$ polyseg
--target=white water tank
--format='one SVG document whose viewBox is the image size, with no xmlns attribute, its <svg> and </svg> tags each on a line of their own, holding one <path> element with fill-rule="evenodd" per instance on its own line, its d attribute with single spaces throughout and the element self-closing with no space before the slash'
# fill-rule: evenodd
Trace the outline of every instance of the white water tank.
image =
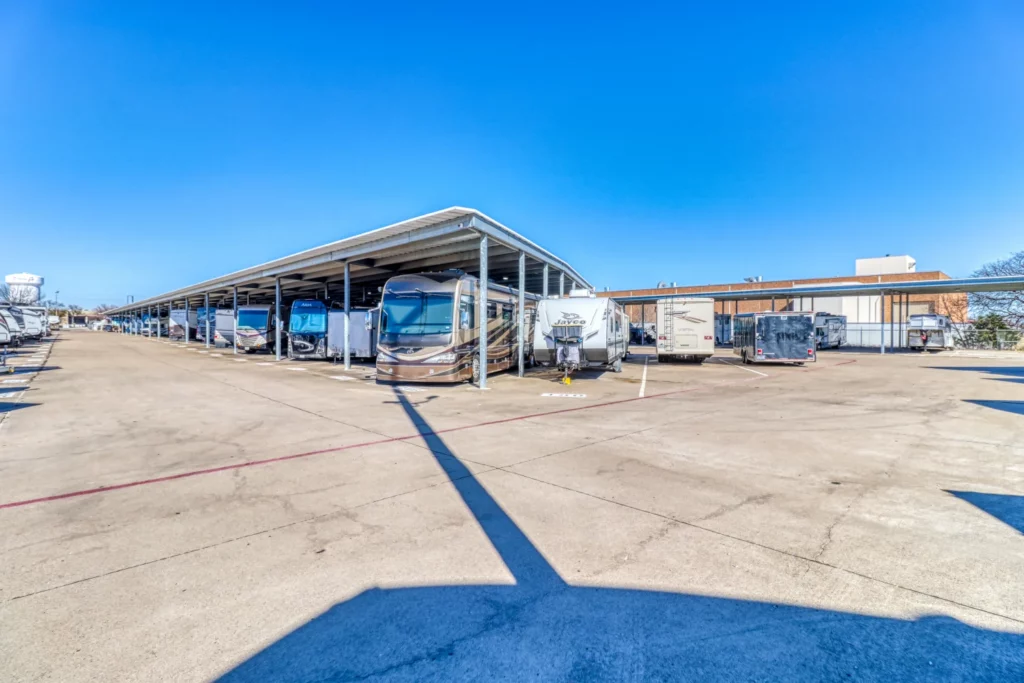
<svg viewBox="0 0 1024 683">
<path fill-rule="evenodd" d="M 41 288 L 44 283 L 44 277 L 26 273 L 14 274 L 5 276 L 5 282 L 8 286 L 12 302 L 25 305 L 33 305 L 39 302 Z"/>
</svg>

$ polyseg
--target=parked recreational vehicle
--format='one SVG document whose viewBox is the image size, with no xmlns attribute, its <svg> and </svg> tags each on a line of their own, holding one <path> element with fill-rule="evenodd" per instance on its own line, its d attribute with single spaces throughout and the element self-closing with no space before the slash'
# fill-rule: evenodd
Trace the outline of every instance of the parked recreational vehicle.
<svg viewBox="0 0 1024 683">
<path fill-rule="evenodd" d="M 714 317 L 715 341 L 715 345 L 720 345 L 731 344 L 733 335 L 732 324 L 732 314 L 724 313 L 716 313 Z"/>
<path fill-rule="evenodd" d="M 11 316 L 17 321 L 22 334 L 23 340 L 42 338 L 42 328 L 38 318 L 34 313 L 24 311 L 19 307 L 7 305 L 6 309 Z"/>
<path fill-rule="evenodd" d="M 36 318 L 40 327 L 41 332 L 40 337 L 50 336 L 50 325 L 48 311 L 47 307 L 39 306 L 19 306 L 25 314 L 30 314 Z"/>
<path fill-rule="evenodd" d="M 21 346 L 25 338 L 24 330 L 19 322 L 10 310 L 10 306 L 0 306 L 0 317 L 2 317 L 11 336 L 10 345 L 14 347 Z"/>
<path fill-rule="evenodd" d="M 6 319 L 0 316 L 0 346 L 6 347 L 12 344 L 12 336 L 6 322 Z"/>
<path fill-rule="evenodd" d="M 193 309 L 188 310 L 187 323 L 186 322 L 186 309 L 171 309 L 169 315 L 169 339 L 184 340 L 187 332 L 188 339 L 194 339 L 197 320 L 197 312 Z"/>
<path fill-rule="evenodd" d="M 344 352 L 345 310 L 330 307 L 332 302 L 317 300 L 296 300 L 292 305 L 289 323 L 288 357 L 298 359 L 320 359 L 343 358 Z M 376 335 L 379 310 L 358 309 L 349 311 L 349 335 L 350 357 L 371 358 L 376 355 Z"/>
<path fill-rule="evenodd" d="M 816 359 L 814 317 L 813 313 L 799 312 L 766 312 L 734 315 L 733 321 L 733 336 L 734 354 L 741 356 L 744 363 L 765 362 L 793 362 L 797 363 L 812 362 Z"/>
<path fill-rule="evenodd" d="M 196 312 L 196 340 L 206 342 L 206 328 L 208 318 L 209 324 L 211 341 L 215 340 L 216 324 L 216 309 L 212 307 L 208 308 L 204 307 L 197 307 Z"/>
<path fill-rule="evenodd" d="M 481 371 L 478 352 L 479 336 L 477 297 L 481 287 L 478 278 L 454 270 L 446 272 L 396 276 L 388 280 L 383 289 L 376 366 L 378 380 L 442 382 L 478 381 Z M 515 366 L 518 359 L 517 333 L 518 291 L 489 282 L 486 288 L 487 304 L 487 362 L 483 371 L 489 374 Z M 531 324 L 536 295 L 527 295 L 526 329 L 523 336 L 528 344 L 532 338 Z M 524 358 L 530 358 L 530 348 L 524 348 Z"/>
<path fill-rule="evenodd" d="M 213 341 L 216 346 L 234 346 L 234 336 L 235 322 L 233 309 L 225 309 L 217 308 L 215 314 L 215 321 L 213 335 Z"/>
<path fill-rule="evenodd" d="M 534 328 L 533 351 L 536 361 L 542 365 L 557 367 L 567 373 L 586 368 L 603 368 L 621 372 L 622 360 L 627 356 L 629 345 L 629 320 L 622 306 L 608 298 L 598 298 L 588 290 L 572 290 L 568 297 L 541 299 L 536 306 L 536 323 Z"/>
<path fill-rule="evenodd" d="M 144 322 L 142 332 L 144 336 L 153 337 L 166 337 L 168 333 L 167 324 L 168 320 L 167 316 L 159 319 L 155 316 L 148 316 Z"/>
<path fill-rule="evenodd" d="M 274 351 L 276 340 L 276 330 L 273 309 L 271 305 L 244 305 L 238 307 L 238 313 L 236 331 L 238 349 L 243 349 L 247 353 L 263 350 Z"/>
<path fill-rule="evenodd" d="M 816 345 L 818 349 L 826 348 L 839 348 L 847 343 L 847 318 L 843 315 L 835 315 L 827 313 L 816 313 L 814 318 Z"/>
<path fill-rule="evenodd" d="M 714 300 L 709 298 L 690 298 L 686 299 L 661 299 L 657 301 L 656 309 L 657 335 L 657 356 L 660 363 L 675 359 L 683 359 L 701 363 L 714 354 Z"/>
<path fill-rule="evenodd" d="M 908 347 L 921 351 L 938 351 L 954 348 L 954 343 L 952 323 L 947 316 L 936 314 L 918 314 L 909 316 L 908 327 Z"/>
</svg>

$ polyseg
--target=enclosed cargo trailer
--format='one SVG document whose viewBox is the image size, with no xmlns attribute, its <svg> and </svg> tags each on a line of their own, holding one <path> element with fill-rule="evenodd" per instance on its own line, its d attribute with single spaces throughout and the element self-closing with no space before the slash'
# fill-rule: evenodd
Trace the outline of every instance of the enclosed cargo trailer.
<svg viewBox="0 0 1024 683">
<path fill-rule="evenodd" d="M 813 313 L 799 312 L 764 312 L 735 315 L 733 321 L 733 335 L 734 353 L 742 358 L 744 363 L 774 362 L 791 362 L 800 364 L 816 361 L 814 317 Z"/>
</svg>

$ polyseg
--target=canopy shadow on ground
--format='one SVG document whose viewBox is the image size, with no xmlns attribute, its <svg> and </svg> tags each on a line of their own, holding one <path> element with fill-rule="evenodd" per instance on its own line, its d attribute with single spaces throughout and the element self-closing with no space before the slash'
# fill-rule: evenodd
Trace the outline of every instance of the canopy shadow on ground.
<svg viewBox="0 0 1024 683">
<path fill-rule="evenodd" d="M 1020 415 L 1024 415 L 1024 401 L 994 400 L 964 399 L 965 402 L 984 407 L 1016 414 Z"/>
<path fill-rule="evenodd" d="M 926 369 L 947 370 L 954 371 L 975 372 L 983 374 L 992 375 L 989 379 L 1018 383 L 1024 383 L 1024 365 L 1020 366 L 930 366 Z"/>
<path fill-rule="evenodd" d="M 1024 680 L 1024 635 L 975 628 L 943 615 L 906 620 L 730 598 L 619 588 L 578 587 L 566 583 L 516 524 L 399 391 L 396 399 L 515 579 L 514 585 L 453 585 L 369 590 L 334 606 L 224 674 L 222 681 L 489 680 L 601 681 L 606 680 L 901 680 Z"/>
<path fill-rule="evenodd" d="M 1024 496 L 1019 495 L 997 494 L 950 490 L 945 491 L 969 503 L 984 512 L 1014 529 L 1024 535 Z"/>
<path fill-rule="evenodd" d="M 34 407 L 40 405 L 39 403 L 23 402 L 14 402 L 0 401 L 0 415 L 2 415 L 19 410 Z"/>
</svg>

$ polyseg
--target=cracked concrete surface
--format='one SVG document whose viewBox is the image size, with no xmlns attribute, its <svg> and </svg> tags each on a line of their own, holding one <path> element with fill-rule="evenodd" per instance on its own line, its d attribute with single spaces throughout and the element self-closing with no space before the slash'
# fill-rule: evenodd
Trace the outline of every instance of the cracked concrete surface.
<svg viewBox="0 0 1024 683">
<path fill-rule="evenodd" d="M 1024 537 L 1005 511 L 1024 498 L 1024 415 L 969 402 L 1019 400 L 1019 384 L 991 381 L 993 367 L 1012 360 L 828 354 L 809 368 L 763 366 L 764 379 L 725 364 L 648 366 L 648 399 L 635 400 L 644 357 L 637 355 L 621 375 L 585 375 L 572 385 L 584 400 L 539 399 L 552 385 L 545 377 L 496 376 L 487 395 L 460 387 L 430 387 L 405 399 L 353 372 L 351 382 L 330 381 L 337 368 L 311 362 L 302 373 L 191 353 L 149 340 L 82 331 L 63 335 L 48 361 L 62 369 L 37 375 L 26 407 L 7 416 L 0 438 L 0 505 L 210 469 L 211 473 L 0 509 L 0 679 L 21 680 L 395 680 L 639 680 L 1020 679 L 1024 670 Z M 507 562 L 519 551 L 536 554 L 558 580 L 538 586 Z M 987 493 L 1004 504 L 986 511 L 947 491 Z M 521 536 L 512 552 L 493 524 L 502 516 Z M 499 506 L 481 509 L 470 488 Z M 256 466 L 246 462 L 294 456 Z"/>
</svg>

